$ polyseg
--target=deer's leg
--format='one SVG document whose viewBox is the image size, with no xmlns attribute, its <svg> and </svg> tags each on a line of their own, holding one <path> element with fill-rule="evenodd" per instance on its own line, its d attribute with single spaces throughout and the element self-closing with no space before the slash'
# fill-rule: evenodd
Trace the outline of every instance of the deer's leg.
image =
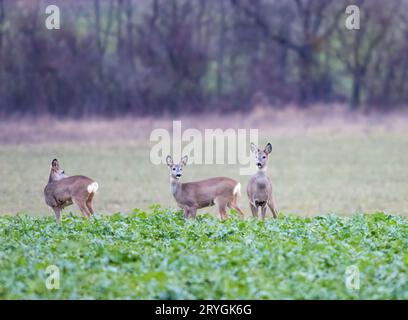
<svg viewBox="0 0 408 320">
<path fill-rule="evenodd" d="M 274 218 L 276 219 L 278 214 L 276 207 L 276 206 L 273 200 L 267 202 L 268 206 L 270 209 Z"/>
<path fill-rule="evenodd" d="M 60 219 L 61 209 L 58 207 L 52 207 L 54 211 L 57 224 L 58 223 L 60 223 Z"/>
<path fill-rule="evenodd" d="M 224 201 L 220 201 L 218 205 L 219 209 L 220 216 L 222 220 L 224 220 L 228 219 L 228 217 L 226 207 L 226 203 Z"/>
<path fill-rule="evenodd" d="M 92 206 L 92 202 L 94 195 L 94 193 L 91 193 L 86 201 L 86 205 L 91 215 L 95 214 L 94 213 L 93 207 Z"/>
<path fill-rule="evenodd" d="M 191 209 L 190 207 L 189 213 L 190 211 L 190 215 L 194 220 L 196 217 L 197 208 L 196 207 L 192 207 Z"/>
<path fill-rule="evenodd" d="M 254 218 L 258 218 L 258 207 L 254 206 L 251 202 L 250 205 L 250 206 L 252 214 Z"/>
<path fill-rule="evenodd" d="M 183 209 L 184 213 L 184 218 L 187 219 L 188 219 L 189 215 L 189 208 L 188 207 L 184 207 Z"/>
<path fill-rule="evenodd" d="M 245 215 L 242 210 L 238 207 L 236 202 L 237 200 L 237 199 L 235 196 L 231 202 L 227 204 L 228 208 L 230 208 L 234 209 L 239 213 L 241 218 L 244 218 Z"/>
<path fill-rule="evenodd" d="M 79 207 L 82 213 L 86 219 L 89 219 L 91 217 L 91 213 L 89 211 L 88 207 L 87 207 L 85 202 L 83 203 L 78 204 Z"/>
<path fill-rule="evenodd" d="M 228 199 L 226 199 L 222 197 L 218 197 L 214 199 L 214 203 L 217 204 L 219 211 L 221 219 L 222 220 L 226 220 L 228 217 L 226 208 L 228 203 Z"/>
<path fill-rule="evenodd" d="M 81 212 L 84 216 L 86 219 L 90 218 L 91 213 L 89 211 L 88 207 L 86 205 L 86 200 L 82 198 L 74 198 L 73 200 L 75 203 L 79 208 Z"/>
<path fill-rule="evenodd" d="M 220 215 L 222 220 L 227 220 L 228 218 L 226 207 L 225 203 L 224 205 L 219 205 L 219 209 Z"/>
<path fill-rule="evenodd" d="M 265 220 L 266 210 L 267 209 L 266 204 L 262 206 L 261 207 L 261 214 L 262 220 Z"/>
</svg>

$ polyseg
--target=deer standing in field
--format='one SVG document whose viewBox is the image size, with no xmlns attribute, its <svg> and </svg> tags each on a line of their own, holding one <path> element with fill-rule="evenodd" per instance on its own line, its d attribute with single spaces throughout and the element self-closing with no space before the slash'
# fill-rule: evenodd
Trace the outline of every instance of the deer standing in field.
<svg viewBox="0 0 408 320">
<path fill-rule="evenodd" d="M 270 180 L 267 175 L 267 164 L 269 155 L 272 151 L 272 146 L 269 142 L 266 146 L 262 152 L 253 142 L 250 146 L 251 152 L 255 153 L 256 165 L 258 170 L 250 179 L 247 186 L 247 194 L 249 199 L 250 205 L 251 210 L 254 217 L 258 217 L 259 206 L 261 209 L 262 218 L 264 221 L 265 218 L 267 206 L 269 207 L 271 211 L 274 218 L 277 218 L 277 212 L 276 205 L 272 193 L 272 185 Z"/>
<path fill-rule="evenodd" d="M 179 207 L 184 210 L 184 217 L 186 218 L 190 217 L 195 218 L 197 209 L 208 207 L 217 204 L 221 218 L 224 220 L 228 218 L 226 208 L 232 208 L 239 212 L 242 218 L 244 214 L 242 211 L 237 205 L 237 200 L 240 194 L 241 185 L 238 181 L 224 177 L 216 177 L 195 182 L 183 183 L 180 180 L 183 172 L 183 168 L 187 165 L 188 156 L 184 156 L 178 164 L 175 164 L 171 156 L 167 156 L 166 162 L 170 170 L 170 175 L 171 191 Z"/>
<path fill-rule="evenodd" d="M 46 204 L 54 210 L 56 219 L 59 224 L 60 218 L 61 210 L 66 207 L 75 203 L 79 208 L 84 217 L 88 219 L 94 213 L 92 203 L 93 198 L 98 189 L 98 183 L 87 177 L 79 175 L 75 176 L 66 176 L 64 171 L 60 166 L 58 160 L 54 159 L 51 165 L 51 169 L 48 183 L 44 190 L 45 200 Z"/>
</svg>

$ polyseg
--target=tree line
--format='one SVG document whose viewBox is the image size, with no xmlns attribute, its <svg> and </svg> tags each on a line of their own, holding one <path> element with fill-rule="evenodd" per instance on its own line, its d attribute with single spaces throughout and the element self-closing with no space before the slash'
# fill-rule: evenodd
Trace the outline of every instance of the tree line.
<svg viewBox="0 0 408 320">
<path fill-rule="evenodd" d="M 155 115 L 206 112 L 248 111 L 259 103 L 273 108 L 295 103 L 302 109 L 316 103 L 344 103 L 354 110 L 389 109 L 405 107 L 408 100 L 408 0 L 354 0 L 193 0 L 105 0 L 51 1 L 60 7 L 61 30 L 48 30 L 44 25 L 47 0 L 0 0 L 0 115 L 24 114 L 78 117 L 93 115 L 113 116 L 120 115 Z M 345 27 L 346 8 L 350 3 L 360 7 L 360 30 L 350 30 Z"/>
</svg>

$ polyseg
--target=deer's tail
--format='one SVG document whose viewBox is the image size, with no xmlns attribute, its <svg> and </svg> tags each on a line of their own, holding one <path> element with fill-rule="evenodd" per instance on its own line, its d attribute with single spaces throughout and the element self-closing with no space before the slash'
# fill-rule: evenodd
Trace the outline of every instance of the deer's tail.
<svg viewBox="0 0 408 320">
<path fill-rule="evenodd" d="M 87 187 L 87 189 L 88 193 L 96 193 L 99 187 L 98 183 L 96 182 L 94 182 L 90 184 Z"/>
<path fill-rule="evenodd" d="M 238 182 L 236 186 L 234 187 L 233 191 L 233 195 L 239 197 L 241 196 L 241 184 Z"/>
</svg>

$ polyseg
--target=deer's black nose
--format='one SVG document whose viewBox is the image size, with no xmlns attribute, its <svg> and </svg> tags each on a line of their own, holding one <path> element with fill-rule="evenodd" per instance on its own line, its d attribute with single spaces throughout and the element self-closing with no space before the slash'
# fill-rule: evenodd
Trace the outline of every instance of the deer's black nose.
<svg viewBox="0 0 408 320">
<path fill-rule="evenodd" d="M 65 172 L 66 171 L 62 171 L 61 174 L 64 174 Z"/>
<path fill-rule="evenodd" d="M 181 177 L 181 174 L 176 174 L 176 177 Z"/>
</svg>

